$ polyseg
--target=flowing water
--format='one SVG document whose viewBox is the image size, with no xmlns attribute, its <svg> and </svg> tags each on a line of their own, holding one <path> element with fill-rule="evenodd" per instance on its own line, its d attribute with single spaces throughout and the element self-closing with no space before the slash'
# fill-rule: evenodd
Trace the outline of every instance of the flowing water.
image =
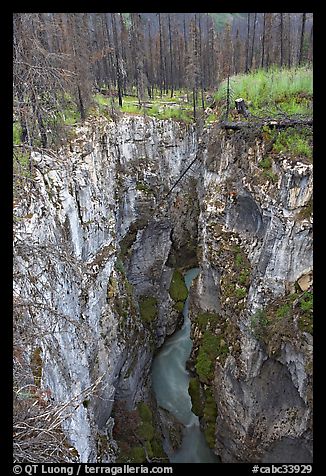
<svg viewBox="0 0 326 476">
<path fill-rule="evenodd" d="M 190 356 L 192 345 L 192 341 L 190 337 L 190 331 L 191 323 L 188 315 L 189 303 L 187 298 L 183 311 L 184 321 L 182 328 L 166 341 L 161 350 L 153 361 L 152 374 L 153 386 L 157 401 L 159 406 L 167 410 L 175 416 L 184 426 L 182 444 L 180 448 L 174 452 L 171 448 L 167 441 L 166 447 L 166 451 L 171 462 L 184 463 L 219 463 L 218 459 L 207 445 L 205 438 L 200 429 L 198 417 L 191 410 L 192 405 L 191 399 L 188 393 L 189 375 L 186 369 L 186 362 Z M 199 274 L 199 269 L 195 268 L 188 271 L 185 276 L 185 283 L 189 290 L 192 280 Z"/>
</svg>

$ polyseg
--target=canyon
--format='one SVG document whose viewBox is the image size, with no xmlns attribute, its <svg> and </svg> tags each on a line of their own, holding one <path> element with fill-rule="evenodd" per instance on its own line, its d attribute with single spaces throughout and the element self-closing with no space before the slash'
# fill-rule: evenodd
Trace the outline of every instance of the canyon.
<svg viewBox="0 0 326 476">
<path fill-rule="evenodd" d="M 14 205 L 14 302 L 21 307 L 18 344 L 31 368 L 26 384 L 35 383 L 55 404 L 67 403 L 68 412 L 60 425 L 79 462 L 166 461 L 162 442 L 167 433 L 176 448 L 181 446 L 181 428 L 167 412 L 159 408 L 152 390 L 152 361 L 164 342 L 183 325 L 182 308 L 187 297 L 183 277 L 187 270 L 198 266 L 199 272 L 189 292 L 189 312 L 193 345 L 187 367 L 190 376 L 189 391 L 193 408 L 209 446 L 222 462 L 267 462 L 306 463 L 312 461 L 312 321 L 305 305 L 312 292 L 313 249 L 312 226 L 312 163 L 306 160 L 293 160 L 284 153 L 274 154 L 268 174 L 260 165 L 270 152 L 264 134 L 227 131 L 215 124 L 206 126 L 127 114 L 114 120 L 91 117 L 74 129 L 68 144 L 57 153 L 33 151 L 33 185 Z M 134 444 L 121 430 L 128 415 L 136 421 Z M 186 168 L 195 159 L 194 163 L 177 186 L 169 192 Z"/>
</svg>

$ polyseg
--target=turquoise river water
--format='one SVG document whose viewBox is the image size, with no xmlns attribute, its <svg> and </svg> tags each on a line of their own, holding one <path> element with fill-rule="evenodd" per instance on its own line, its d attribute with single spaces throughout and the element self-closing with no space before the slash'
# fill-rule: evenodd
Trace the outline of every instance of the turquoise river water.
<svg viewBox="0 0 326 476">
<path fill-rule="evenodd" d="M 182 445 L 177 451 L 173 451 L 169 442 L 166 442 L 165 449 L 168 455 L 170 462 L 181 463 L 219 463 L 218 459 L 207 445 L 204 435 L 200 429 L 198 417 L 191 410 L 191 399 L 188 393 L 188 386 L 190 377 L 186 368 L 186 362 L 190 355 L 192 347 L 192 341 L 190 337 L 190 328 L 191 324 L 188 315 L 189 303 L 187 298 L 183 311 L 184 321 L 182 328 L 166 341 L 158 354 L 153 361 L 152 374 L 153 386 L 158 405 L 167 410 L 175 416 L 178 421 L 184 425 L 183 434 Z M 188 289 L 190 288 L 192 281 L 199 273 L 199 268 L 193 268 L 186 273 L 185 278 L 185 282 Z"/>
</svg>

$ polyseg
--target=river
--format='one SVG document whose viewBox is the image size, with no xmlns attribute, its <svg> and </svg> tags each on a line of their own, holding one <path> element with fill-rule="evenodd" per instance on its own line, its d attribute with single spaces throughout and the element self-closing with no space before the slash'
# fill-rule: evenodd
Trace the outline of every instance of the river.
<svg viewBox="0 0 326 476">
<path fill-rule="evenodd" d="M 183 311 L 184 321 L 182 328 L 166 341 L 158 354 L 153 361 L 152 372 L 153 389 L 159 406 L 167 410 L 171 413 L 184 425 L 182 443 L 181 447 L 176 451 L 172 450 L 168 442 L 166 442 L 165 449 L 168 455 L 170 462 L 179 463 L 219 463 L 218 458 L 207 445 L 205 438 L 200 429 L 198 417 L 191 410 L 192 405 L 191 399 L 188 393 L 189 375 L 186 369 L 186 362 L 190 356 L 192 345 L 192 341 L 190 337 L 190 331 L 191 323 L 188 315 L 189 305 L 188 298 L 185 303 Z M 199 268 L 193 268 L 186 273 L 185 278 L 185 282 L 188 289 L 190 288 L 192 281 L 199 273 Z"/>
</svg>

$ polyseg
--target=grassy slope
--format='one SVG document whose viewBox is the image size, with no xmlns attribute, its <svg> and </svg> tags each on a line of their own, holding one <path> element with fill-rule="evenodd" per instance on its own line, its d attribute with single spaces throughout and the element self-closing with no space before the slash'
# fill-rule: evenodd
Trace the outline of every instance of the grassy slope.
<svg viewBox="0 0 326 476">
<path fill-rule="evenodd" d="M 247 74 L 240 74 L 230 78 L 230 86 L 231 108 L 229 120 L 246 120 L 243 116 L 239 117 L 234 108 L 234 99 L 242 97 L 246 102 L 252 116 L 277 118 L 276 117 L 300 115 L 312 116 L 313 82 L 312 68 L 305 67 L 287 69 L 273 68 L 266 70 L 261 69 Z M 277 131 L 273 133 L 269 130 L 265 131 L 266 139 L 273 139 L 274 143 L 272 151 L 279 155 L 285 153 L 293 158 L 303 157 L 312 161 L 312 128 L 289 128 L 283 131 Z M 226 106 L 226 81 L 224 81 L 214 96 L 221 117 L 225 112 Z"/>
<path fill-rule="evenodd" d="M 299 68 L 284 69 L 274 68 L 267 70 L 260 69 L 248 74 L 241 74 L 230 77 L 231 100 L 241 97 L 250 103 L 250 110 L 252 114 L 267 115 L 274 115 L 282 112 L 288 114 L 311 114 L 311 103 L 313 92 L 313 80 L 312 69 L 307 67 L 301 67 Z M 226 80 L 220 86 L 215 95 L 215 99 L 221 106 L 225 102 L 226 92 Z"/>
</svg>

